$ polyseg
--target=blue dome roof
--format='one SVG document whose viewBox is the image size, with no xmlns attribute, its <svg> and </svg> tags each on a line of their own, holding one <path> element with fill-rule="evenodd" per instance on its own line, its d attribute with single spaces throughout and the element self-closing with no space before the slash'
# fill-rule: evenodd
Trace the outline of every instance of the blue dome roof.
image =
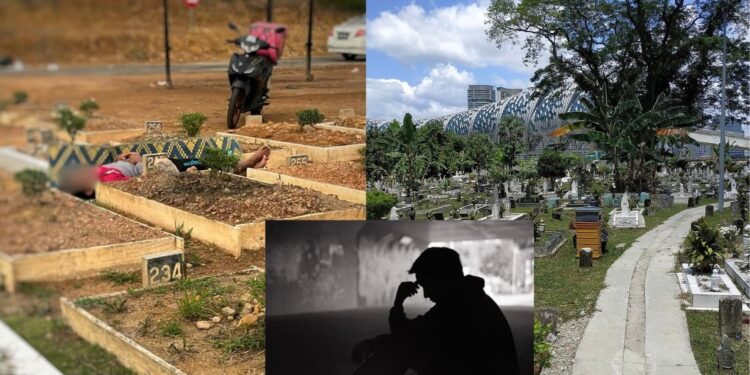
<svg viewBox="0 0 750 375">
<path fill-rule="evenodd" d="M 548 133 L 553 129 L 563 124 L 557 115 L 573 110 L 582 110 L 583 108 L 579 100 L 580 93 L 574 85 L 564 88 L 554 90 L 538 98 L 533 98 L 534 88 L 525 89 L 520 93 L 509 97 L 499 102 L 488 104 L 478 108 L 438 118 L 418 121 L 416 125 L 421 126 L 432 120 L 442 121 L 445 129 L 460 135 L 475 133 L 495 134 L 499 118 L 512 116 L 522 118 L 528 129 L 533 132 Z M 389 121 L 368 120 L 367 128 L 381 128 L 388 125 Z"/>
</svg>

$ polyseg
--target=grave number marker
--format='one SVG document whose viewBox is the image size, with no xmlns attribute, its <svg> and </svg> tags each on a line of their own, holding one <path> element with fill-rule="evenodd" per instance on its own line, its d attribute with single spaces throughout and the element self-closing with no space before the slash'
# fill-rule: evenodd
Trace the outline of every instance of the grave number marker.
<svg viewBox="0 0 750 375">
<path fill-rule="evenodd" d="M 145 128 L 146 134 L 160 134 L 162 133 L 163 125 L 161 121 L 152 120 L 150 121 L 146 121 L 145 124 Z"/>
<path fill-rule="evenodd" d="M 308 156 L 303 154 L 298 154 L 300 155 L 294 155 L 287 157 L 287 164 L 290 166 L 303 165 L 309 163 L 309 158 Z"/>
<path fill-rule="evenodd" d="M 156 153 L 152 154 L 145 154 L 143 157 L 144 164 L 144 168 L 143 175 L 148 174 L 151 170 L 155 168 L 156 162 L 157 160 L 167 158 L 167 154 L 165 153 Z"/>
<path fill-rule="evenodd" d="M 144 287 L 154 286 L 169 283 L 181 279 L 185 277 L 184 273 L 185 265 L 183 253 L 178 251 L 148 255 L 143 257 L 143 272 L 142 281 Z"/>
</svg>

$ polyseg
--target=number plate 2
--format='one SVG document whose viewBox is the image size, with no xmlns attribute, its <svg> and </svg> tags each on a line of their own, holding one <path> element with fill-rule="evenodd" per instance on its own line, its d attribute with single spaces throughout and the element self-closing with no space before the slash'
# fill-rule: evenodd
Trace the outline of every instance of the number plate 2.
<svg viewBox="0 0 750 375">
<path fill-rule="evenodd" d="M 142 282 L 144 287 L 148 287 L 170 283 L 176 280 L 185 278 L 185 269 L 184 254 L 179 251 L 174 251 L 143 256 Z"/>
</svg>

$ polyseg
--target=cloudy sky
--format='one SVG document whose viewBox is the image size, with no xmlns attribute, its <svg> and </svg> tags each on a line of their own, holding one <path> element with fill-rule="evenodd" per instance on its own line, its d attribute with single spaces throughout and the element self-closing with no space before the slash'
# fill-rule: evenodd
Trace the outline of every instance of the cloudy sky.
<svg viewBox="0 0 750 375">
<path fill-rule="evenodd" d="M 410 112 L 416 118 L 428 118 L 462 111 L 467 109 L 466 89 L 469 84 L 487 84 L 512 88 L 529 87 L 529 79 L 536 67 L 523 65 L 524 53 L 519 45 L 506 44 L 499 48 L 486 37 L 485 28 L 486 11 L 490 0 L 459 1 L 455 0 L 434 0 L 420 1 L 398 0 L 368 1 L 367 20 L 367 118 L 388 120 L 403 117 L 404 112 Z"/>
</svg>

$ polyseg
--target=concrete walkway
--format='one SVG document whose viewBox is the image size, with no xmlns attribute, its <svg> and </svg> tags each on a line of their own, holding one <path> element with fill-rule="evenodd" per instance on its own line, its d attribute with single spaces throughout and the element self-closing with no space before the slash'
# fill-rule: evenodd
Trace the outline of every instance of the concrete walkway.
<svg viewBox="0 0 750 375">
<path fill-rule="evenodd" d="M 605 281 L 606 286 L 599 295 L 594 312 L 577 350 L 573 373 L 582 375 L 605 374 L 628 375 L 634 374 L 685 375 L 700 375 L 690 345 L 686 318 L 679 299 L 680 289 L 674 273 L 675 257 L 690 229 L 690 223 L 704 215 L 706 209 L 702 206 L 685 210 L 671 217 L 658 226 L 637 239 L 608 270 Z"/>
<path fill-rule="evenodd" d="M 0 320 L 0 374 L 25 375 L 63 375 L 58 370 L 25 341 Z"/>
</svg>

